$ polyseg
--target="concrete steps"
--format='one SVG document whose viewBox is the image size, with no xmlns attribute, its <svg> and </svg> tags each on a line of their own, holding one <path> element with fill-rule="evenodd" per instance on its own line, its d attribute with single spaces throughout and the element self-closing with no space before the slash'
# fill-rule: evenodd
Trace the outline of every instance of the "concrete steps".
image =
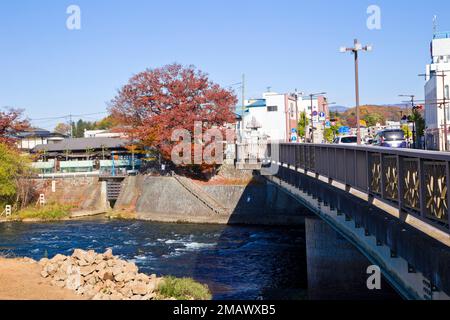
<svg viewBox="0 0 450 320">
<path fill-rule="evenodd" d="M 174 175 L 174 177 L 179 183 L 181 185 L 195 197 L 205 205 L 212 211 L 217 214 L 222 215 L 229 214 L 229 209 L 226 208 L 218 201 L 191 180 L 185 177 Z"/>
</svg>

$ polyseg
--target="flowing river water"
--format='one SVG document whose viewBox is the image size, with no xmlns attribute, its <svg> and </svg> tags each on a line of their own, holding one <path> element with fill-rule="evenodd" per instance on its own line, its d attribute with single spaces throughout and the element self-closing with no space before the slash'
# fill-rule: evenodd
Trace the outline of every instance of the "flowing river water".
<svg viewBox="0 0 450 320">
<path fill-rule="evenodd" d="M 323 266 L 317 265 L 317 261 L 321 261 L 320 254 L 308 252 L 319 259 L 311 260 L 315 270 L 308 275 L 305 227 L 280 228 L 266 227 L 204 225 L 167 224 L 141 221 L 130 221 L 86 220 L 79 221 L 44 223 L 0 223 L 0 255 L 35 258 L 52 257 L 58 253 L 70 255 L 75 248 L 92 249 L 101 252 L 111 247 L 115 255 L 136 263 L 142 272 L 193 278 L 208 285 L 215 299 L 306 299 L 314 293 L 314 298 L 324 298 L 339 299 L 349 290 L 353 291 L 350 296 L 363 299 L 396 297 L 395 293 L 384 283 L 387 288 L 380 293 L 371 293 L 349 287 L 348 280 L 355 281 L 353 276 L 335 274 Z M 320 296 L 321 291 L 328 294 Z M 357 277 L 357 281 L 366 281 Z M 327 282 L 331 281 L 332 285 L 328 286 Z"/>
</svg>

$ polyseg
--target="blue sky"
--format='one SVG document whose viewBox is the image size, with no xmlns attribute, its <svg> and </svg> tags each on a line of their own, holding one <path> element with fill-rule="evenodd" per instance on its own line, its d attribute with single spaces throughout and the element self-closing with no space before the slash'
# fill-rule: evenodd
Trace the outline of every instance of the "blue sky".
<svg viewBox="0 0 450 320">
<path fill-rule="evenodd" d="M 0 1 L 0 106 L 24 108 L 28 117 L 33 119 L 75 114 L 89 114 L 105 111 L 107 102 L 113 98 L 117 91 L 132 75 L 150 67 L 157 67 L 170 63 L 193 64 L 209 74 L 214 81 L 226 86 L 240 81 L 242 72 L 246 74 L 248 97 L 259 97 L 268 85 L 276 92 L 290 92 L 297 88 L 305 93 L 327 91 L 330 101 L 349 106 L 354 104 L 354 85 L 352 56 L 339 53 L 339 46 L 350 45 L 355 37 L 374 46 L 374 52 L 361 55 L 361 102 L 377 104 L 402 102 L 398 94 L 414 94 L 423 99 L 423 80 L 417 76 L 429 61 L 429 44 L 432 34 L 432 16 L 438 14 L 440 30 L 450 30 L 450 0 L 413 1 L 399 0 L 335 0 L 296 1 L 234 0 L 221 1 L 193 0 L 189 1 L 175 0 L 70 0 L 17 0 L 19 1 Z M 66 8 L 72 4 L 80 6 L 82 13 L 82 30 L 70 32 L 66 27 Z M 366 27 L 367 7 L 374 4 L 381 8 L 382 30 L 370 30 Z M 58 120 L 34 121 L 35 125 L 51 129 Z M 102 116 L 94 115 L 83 118 L 93 120 Z"/>
</svg>

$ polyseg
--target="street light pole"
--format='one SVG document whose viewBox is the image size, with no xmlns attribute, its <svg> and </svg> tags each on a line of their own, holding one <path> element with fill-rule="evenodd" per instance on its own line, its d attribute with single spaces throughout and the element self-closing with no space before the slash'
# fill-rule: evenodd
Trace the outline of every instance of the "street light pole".
<svg viewBox="0 0 450 320">
<path fill-rule="evenodd" d="M 350 52 L 354 55 L 355 73 L 355 85 L 356 105 L 357 127 L 357 142 L 359 146 L 362 140 L 361 137 L 360 114 L 360 108 L 359 85 L 359 61 L 358 52 L 361 51 L 367 51 L 367 52 L 372 50 L 372 46 L 368 45 L 363 47 L 356 38 L 354 41 L 354 47 L 349 48 L 341 47 L 340 52 L 344 53 L 346 52 Z"/>
</svg>

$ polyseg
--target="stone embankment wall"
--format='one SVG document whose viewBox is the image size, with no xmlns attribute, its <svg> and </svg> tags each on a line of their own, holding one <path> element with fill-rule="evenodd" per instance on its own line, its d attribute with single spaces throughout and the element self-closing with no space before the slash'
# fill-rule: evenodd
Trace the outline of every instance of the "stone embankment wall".
<svg viewBox="0 0 450 320">
<path fill-rule="evenodd" d="M 193 181 L 196 185 L 223 207 L 226 212 L 218 214 L 194 194 L 173 177 L 161 177 L 139 176 L 128 177 L 123 181 L 120 195 L 113 209 L 118 213 L 132 213 L 138 219 L 168 222 L 211 223 L 227 224 L 229 223 L 240 224 L 283 225 L 303 224 L 308 211 L 295 199 L 276 186 L 267 182 L 264 178 L 256 177 L 247 184 L 239 183 L 232 179 L 219 180 L 212 183 L 205 183 Z M 38 193 L 44 193 L 47 203 L 58 203 L 74 206 L 74 211 L 107 211 L 111 209 L 106 195 L 106 182 L 93 177 L 76 177 L 78 178 L 60 179 L 54 180 L 55 190 L 52 186 L 52 180 L 48 179 L 35 181 Z"/>
<path fill-rule="evenodd" d="M 106 195 L 106 184 L 95 177 L 75 177 L 77 178 L 59 179 L 52 180 L 50 179 L 38 179 L 34 181 L 36 188 L 37 194 L 44 194 L 47 203 L 56 203 L 73 206 L 75 210 L 84 211 L 110 210 Z"/>
<path fill-rule="evenodd" d="M 219 214 L 215 213 L 173 178 L 169 177 L 146 177 L 141 185 L 142 191 L 136 203 L 136 214 L 139 219 L 172 222 L 253 224 L 272 225 L 284 225 L 303 224 L 305 215 L 309 212 L 299 202 L 274 185 L 266 182 L 263 178 L 255 179 L 247 185 L 211 185 L 201 183 L 197 184 L 210 196 L 228 210 L 227 214 Z M 122 192 L 127 193 L 126 188 Z"/>
</svg>

